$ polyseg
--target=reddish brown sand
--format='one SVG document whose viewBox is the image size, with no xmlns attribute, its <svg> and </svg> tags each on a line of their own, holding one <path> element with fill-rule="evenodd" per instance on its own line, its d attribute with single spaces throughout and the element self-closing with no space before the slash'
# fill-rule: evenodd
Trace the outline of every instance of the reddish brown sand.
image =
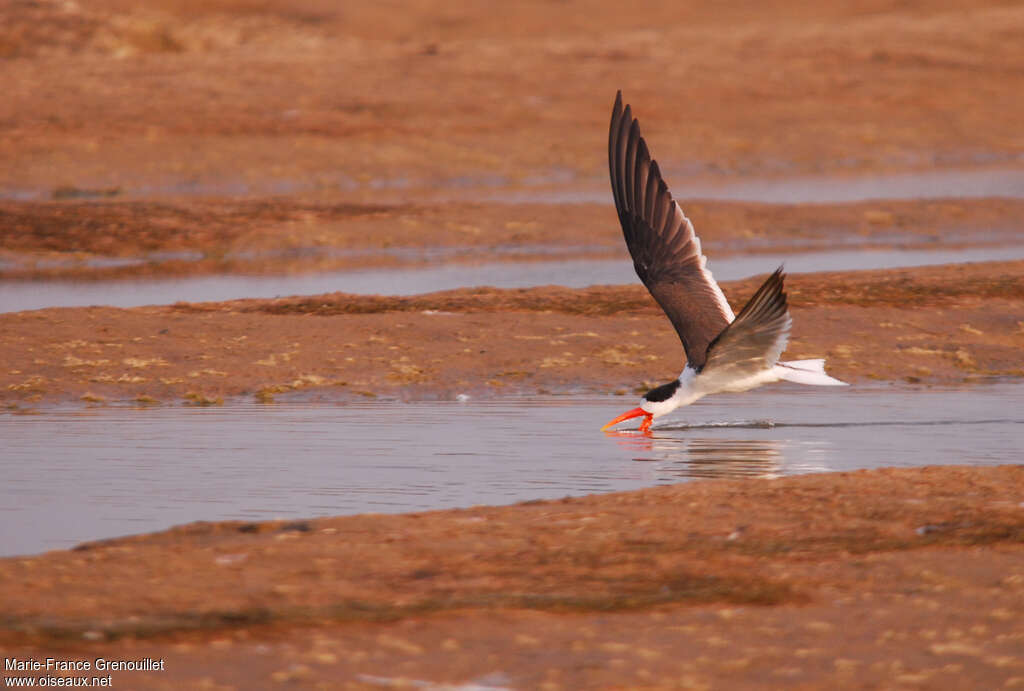
<svg viewBox="0 0 1024 691">
<path fill-rule="evenodd" d="M 485 261 L 498 246 L 525 260 L 552 248 L 568 256 L 625 256 L 609 203 L 495 205 L 487 195 L 588 192 L 605 186 L 605 131 L 615 89 L 624 89 L 677 196 L 688 200 L 687 182 L 821 176 L 1020 168 L 1024 149 L 1024 6 L 996 0 L 660 3 L 591 2 L 339 3 L 322 0 L 163 0 L 156 2 L 38 0 L 0 4 L 0 270 L 4 279 L 245 271 L 298 271 L 419 261 L 387 250 L 444 248 L 455 261 Z M 0 560 L 0 646 L 4 657 L 164 658 L 166 672 L 113 672 L 116 688 L 426 688 L 477 681 L 518 688 L 998 689 L 1024 687 L 1024 478 L 1017 468 L 921 468 L 742 482 L 715 481 L 567 501 L 400 516 L 363 516 L 283 524 L 201 525 L 45 555 Z M 462 291 L 411 298 L 332 296 L 134 309 L 56 309 L 0 316 L 0 401 L 18 413 L 57 403 L 207 403 L 288 395 L 434 397 L 570 390 L 629 393 L 679 372 L 680 345 L 640 287 L 584 290 Z M 791 278 L 795 330 L 788 357 L 828 357 L 832 373 L 852 381 L 951 383 L 1021 375 L 1024 262 Z M 1019 245 L 1021 201 L 977 199 L 813 205 L 687 203 L 709 254 L 863 246 Z M 117 269 L 95 268 L 94 259 L 150 257 L 155 251 L 196 255 Z M 739 303 L 756 288 L 746 281 L 724 288 Z"/>
<path fill-rule="evenodd" d="M 0 202 L 0 279 L 74 278 L 78 279 L 223 273 L 301 272 L 425 263 L 425 251 L 443 249 L 447 261 L 476 261 L 550 259 L 554 257 L 604 257 L 629 261 L 609 194 L 607 203 L 571 205 L 454 203 L 442 205 L 334 204 L 283 199 L 144 202 L 121 201 Z M 884 201 L 823 205 L 784 205 L 688 201 L 685 209 L 701 236 L 704 251 L 714 259 L 738 252 L 796 253 L 813 250 L 888 248 L 943 249 L 1021 244 L 1024 200 L 998 199 Z M 130 266 L 103 266 L 101 260 L 111 258 L 146 260 Z"/>
<path fill-rule="evenodd" d="M 115 686 L 135 688 L 269 688 L 287 682 L 310 688 L 364 688 L 424 682 L 458 684 L 498 672 L 500 685 L 516 688 L 883 688 L 990 689 L 1019 686 L 1024 675 L 1022 613 L 1024 603 L 1024 471 L 1020 466 L 982 469 L 938 468 L 808 476 L 763 482 L 711 481 L 595 497 L 395 516 L 360 516 L 285 523 L 197 524 L 154 535 L 84 545 L 77 550 L 0 561 L 1 642 L 8 657 L 165 659 L 165 672 L 114 672 Z"/>
<path fill-rule="evenodd" d="M 170 307 L 54 309 L 0 315 L 0 400 L 21 407 L 76 398 L 91 402 L 136 400 L 146 403 L 214 402 L 239 395 L 270 401 L 274 395 L 301 390 L 331 399 L 364 396 L 422 398 L 572 391 L 634 393 L 676 376 L 683 366 L 683 352 L 668 322 L 640 285 L 583 289 L 463 290 L 406 298 L 343 295 L 176 305 Z M 852 382 L 874 379 L 932 383 L 975 381 L 988 376 L 1023 374 L 1020 355 L 1024 342 L 1024 261 L 886 271 L 794 276 L 787 282 L 795 323 L 786 358 L 827 357 L 832 374 Z M 737 310 L 758 284 L 757 278 L 724 286 Z"/>
<path fill-rule="evenodd" d="M 143 6 L 123 0 L 93 0 L 87 4 L 42 0 L 31 4 L 7 3 L 0 11 L 0 83 L 5 165 L 0 170 L 0 188 L 54 193 L 69 187 L 163 196 L 241 191 L 284 195 L 297 188 L 368 203 L 408 196 L 410 190 L 472 189 L 473 182 L 523 184 L 540 179 L 604 179 L 607 122 L 616 88 L 637 106 L 657 157 L 683 173 L 745 175 L 821 174 L 1021 163 L 1024 110 L 1024 7 L 1012 0 L 864 0 L 840 3 L 770 0 L 751 7 L 748 2 L 560 3 L 538 0 L 498 5 L 481 0 L 453 5 L 432 0 L 351 6 L 324 0 L 163 0 Z"/>
</svg>

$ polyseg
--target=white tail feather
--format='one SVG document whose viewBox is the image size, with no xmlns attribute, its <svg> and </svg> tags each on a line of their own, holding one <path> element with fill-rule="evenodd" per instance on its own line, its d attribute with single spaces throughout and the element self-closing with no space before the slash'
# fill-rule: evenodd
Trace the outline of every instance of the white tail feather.
<svg viewBox="0 0 1024 691">
<path fill-rule="evenodd" d="M 782 380 L 808 385 L 835 386 L 848 385 L 847 383 L 834 378 L 824 372 L 825 359 L 809 359 L 786 362 L 779 362 L 774 368 L 774 373 Z"/>
</svg>

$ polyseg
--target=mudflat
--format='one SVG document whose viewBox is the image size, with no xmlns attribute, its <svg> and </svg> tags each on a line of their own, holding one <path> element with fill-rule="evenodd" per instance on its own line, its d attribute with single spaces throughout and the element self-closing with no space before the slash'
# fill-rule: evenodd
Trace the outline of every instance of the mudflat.
<svg viewBox="0 0 1024 691">
<path fill-rule="evenodd" d="M 72 4 L 44 0 L 5 6 L 0 24 L 5 165 L 0 172 L 0 187 L 10 197 L 153 197 L 328 194 L 332 199 L 376 204 L 423 195 L 476 197 L 503 187 L 541 189 L 605 178 L 607 124 L 616 89 L 637 107 L 647 137 L 673 186 L 687 177 L 819 175 L 1020 165 L 1024 87 L 1020 51 L 1022 8 L 1011 1 L 800 3 L 776 0 L 753 7 L 737 0 L 711 5 L 664 2 L 635 7 L 607 2 L 556 5 L 539 0 L 498 8 L 482 1 L 450 7 L 432 0 L 354 9 L 319 0 L 301 2 L 164 0 L 141 7 L 119 0 Z"/>
<path fill-rule="evenodd" d="M 438 398 L 569 391 L 634 394 L 679 374 L 684 364 L 682 349 L 666 318 L 641 285 L 573 289 L 550 287 L 517 290 L 467 289 L 409 297 L 330 295 L 133 308 L 67 308 L 0 314 L 0 399 L 15 409 L 51 402 L 216 403 L 235 396 L 264 401 L 299 391 L 331 401 L 355 397 Z M 830 372 L 847 381 L 883 380 L 950 384 L 1023 374 L 1019 355 L 1024 344 L 1024 261 L 792 276 L 787 284 L 795 324 L 786 356 L 791 359 L 828 357 Z M 736 310 L 755 291 L 759 278 L 724 285 Z"/>
<path fill-rule="evenodd" d="M 271 688 L 286 682 L 315 688 L 456 687 L 463 683 L 511 688 L 601 688 L 840 687 L 1012 688 L 1022 675 L 1020 614 L 1024 605 L 1024 469 L 1015 468 L 920 468 L 792 477 L 773 481 L 705 481 L 625 493 L 493 507 L 387 516 L 371 515 L 289 522 L 194 524 L 151 535 L 84 544 L 72 551 L 0 560 L 1 641 L 7 656 L 41 659 L 164 659 L 164 671 L 113 673 L 114 682 L 137 688 Z"/>
<path fill-rule="evenodd" d="M 601 258 L 629 262 L 605 180 L 594 190 L 605 202 L 567 204 L 455 202 L 444 203 L 359 204 L 283 198 L 140 201 L 0 201 L 0 280 L 77 280 L 181 277 L 217 274 L 294 274 L 352 269 L 417 267 L 445 263 L 523 262 L 558 259 Z M 885 200 L 822 204 L 783 204 L 698 200 L 684 201 L 686 212 L 701 236 L 703 249 L 712 260 L 734 255 L 768 253 L 794 256 L 812 251 L 921 250 L 1022 247 L 1020 220 L 1024 215 L 1024 199 L 985 198 L 981 199 Z"/>
</svg>

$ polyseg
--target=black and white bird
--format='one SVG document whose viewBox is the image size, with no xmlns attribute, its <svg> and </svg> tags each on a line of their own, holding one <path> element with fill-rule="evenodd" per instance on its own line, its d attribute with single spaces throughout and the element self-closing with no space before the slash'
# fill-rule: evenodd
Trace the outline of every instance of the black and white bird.
<svg viewBox="0 0 1024 691">
<path fill-rule="evenodd" d="M 778 361 L 787 344 L 791 324 L 781 267 L 770 276 L 736 316 L 706 265 L 699 238 L 662 178 L 657 163 L 653 160 L 629 105 L 623 108 L 621 90 L 614 104 L 609 133 L 609 163 L 612 191 L 622 230 L 638 276 L 667 315 L 682 342 L 686 355 L 686 366 L 677 379 L 646 392 L 640 405 L 607 423 L 602 430 L 632 418 L 644 416 L 640 431 L 648 433 L 653 420 L 712 393 L 744 391 L 779 380 L 811 385 L 846 385 L 824 373 L 824 359 Z"/>
</svg>

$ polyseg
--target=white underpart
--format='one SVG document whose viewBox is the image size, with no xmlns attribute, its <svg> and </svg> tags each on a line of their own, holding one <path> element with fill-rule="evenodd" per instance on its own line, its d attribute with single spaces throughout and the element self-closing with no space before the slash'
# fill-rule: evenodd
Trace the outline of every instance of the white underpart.
<svg viewBox="0 0 1024 691">
<path fill-rule="evenodd" d="M 701 398 L 711 394 L 728 392 L 733 393 L 746 391 L 766 384 L 784 380 L 790 382 L 808 385 L 831 386 L 843 386 L 847 384 L 828 375 L 824 370 L 825 359 L 811 359 L 777 363 L 773 368 L 763 370 L 754 375 L 738 379 L 726 380 L 721 377 L 712 377 L 702 376 L 688 366 L 679 376 L 680 386 L 672 397 L 663 401 L 654 402 L 643 400 L 640 407 L 655 418 L 665 415 L 680 407 L 692 404 Z"/>
<path fill-rule="evenodd" d="M 688 231 L 693 240 L 695 251 L 699 258 L 700 270 L 702 275 L 712 290 L 721 311 L 729 323 L 735 320 L 735 316 L 722 290 L 715 280 L 711 272 L 706 268 L 707 258 L 702 253 L 701 242 L 695 231 L 691 221 L 685 214 L 677 201 L 676 206 L 677 210 L 682 217 L 686 225 Z"/>
<path fill-rule="evenodd" d="M 778 373 L 780 379 L 790 382 L 809 385 L 830 386 L 847 386 L 847 383 L 829 376 L 824 369 L 825 359 L 806 359 L 779 363 L 772 370 Z"/>
</svg>

